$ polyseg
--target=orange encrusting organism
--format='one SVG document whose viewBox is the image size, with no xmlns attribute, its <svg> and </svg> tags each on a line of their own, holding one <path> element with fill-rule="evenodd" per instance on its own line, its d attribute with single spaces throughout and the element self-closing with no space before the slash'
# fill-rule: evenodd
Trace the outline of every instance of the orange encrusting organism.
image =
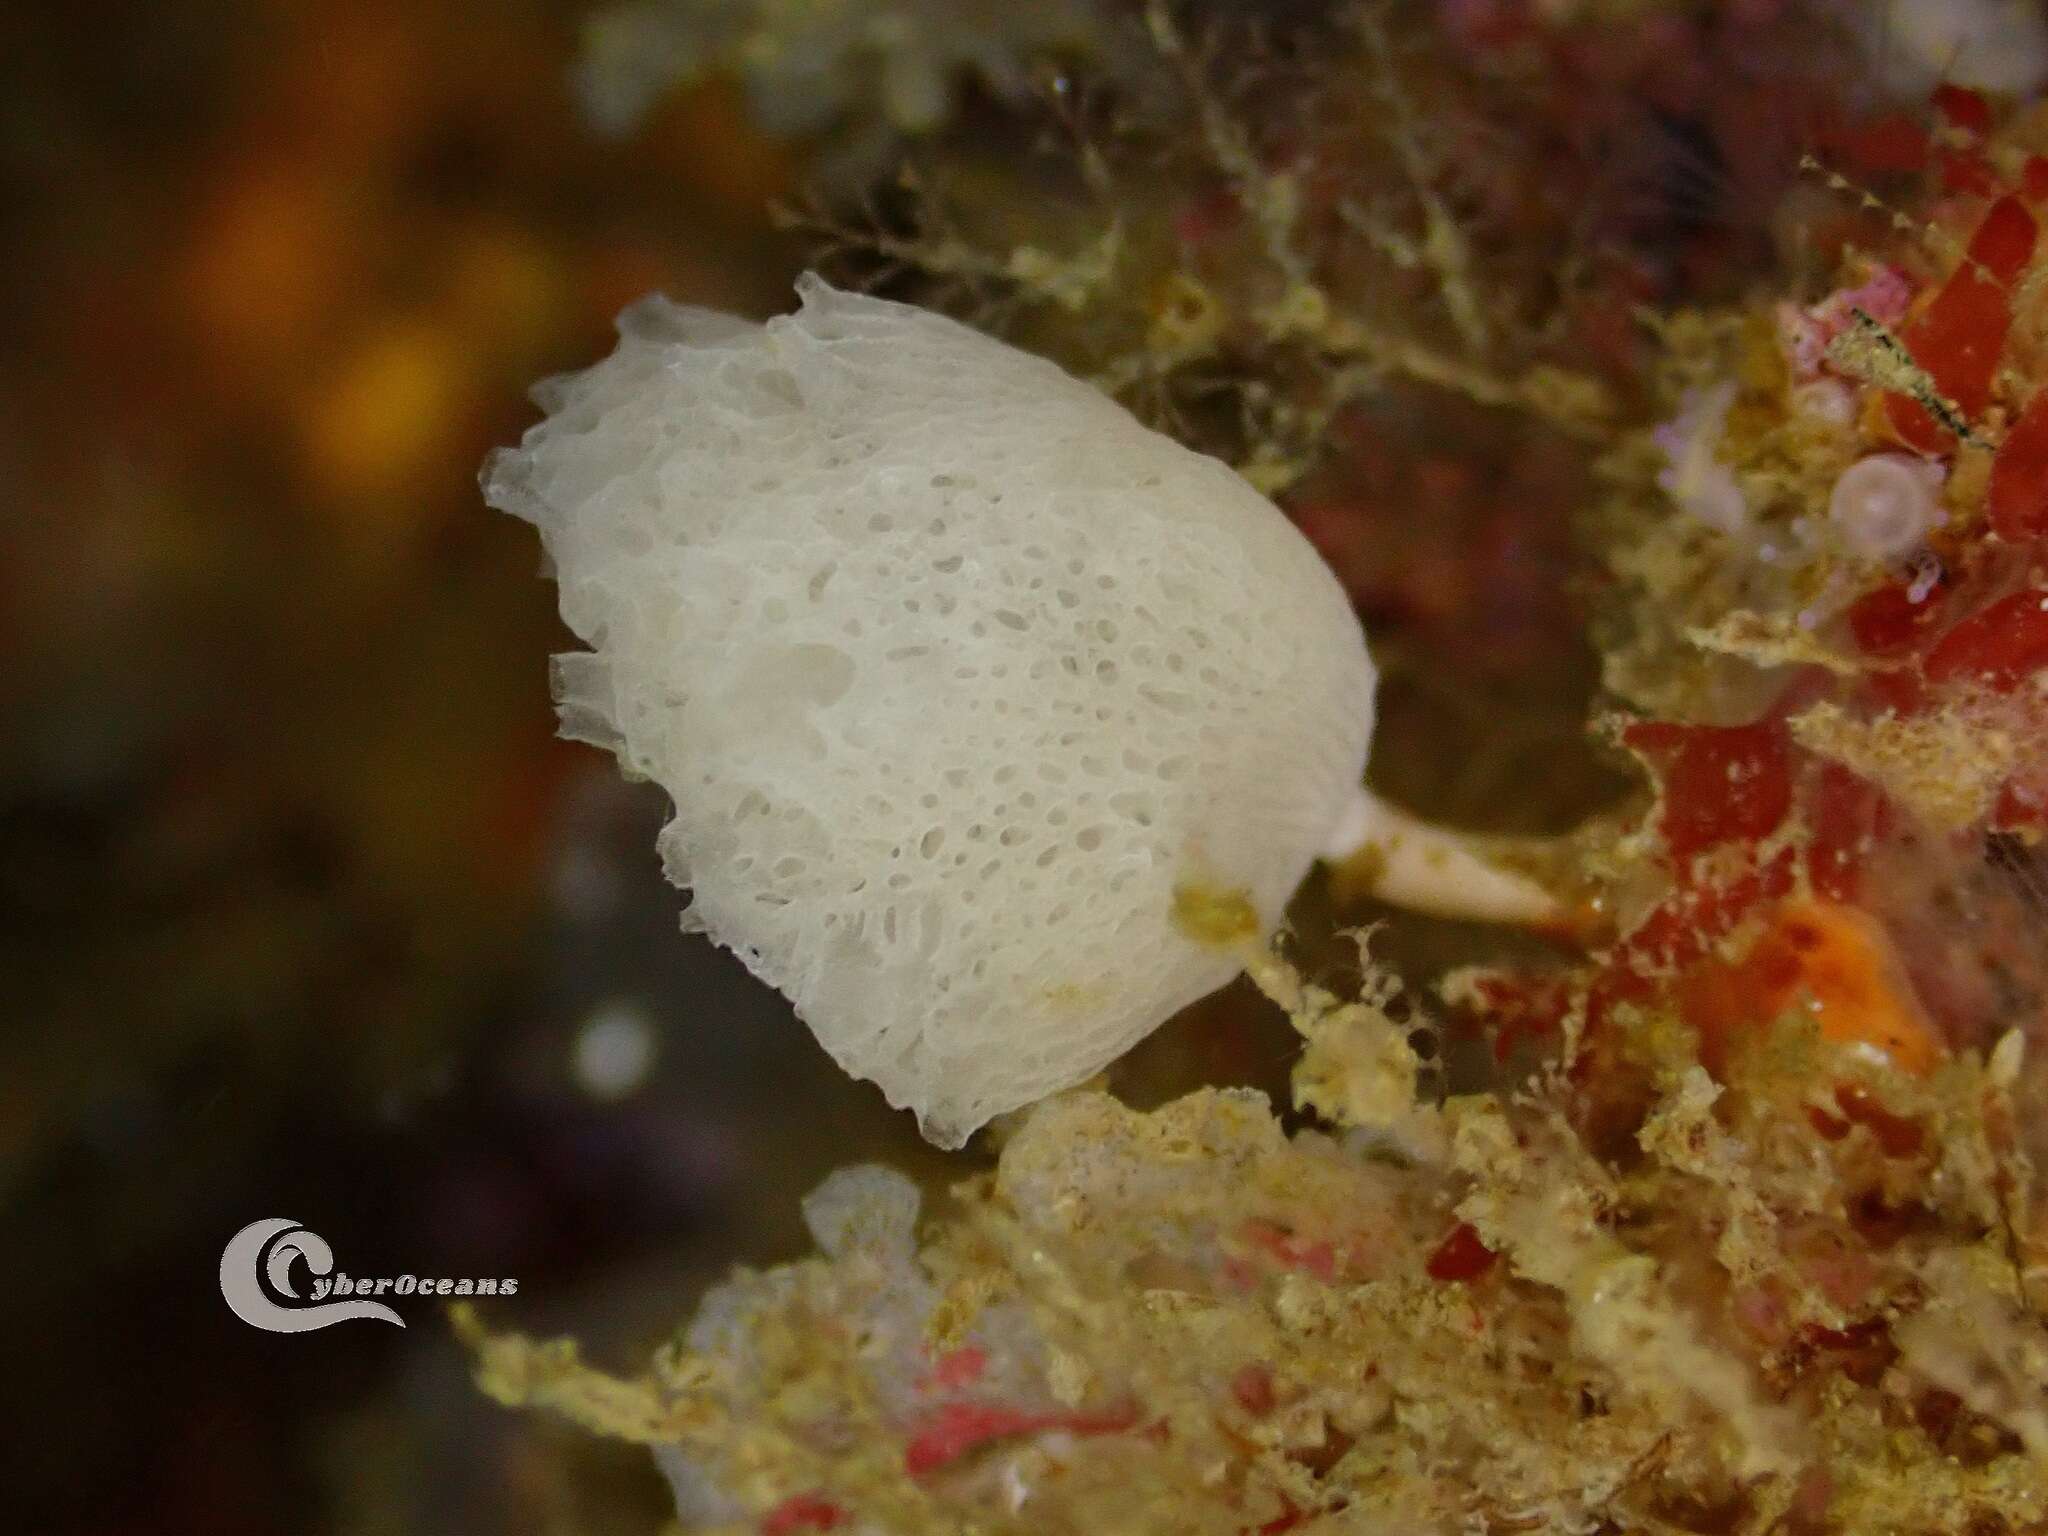
<svg viewBox="0 0 2048 1536">
<path fill-rule="evenodd" d="M 1760 937 L 1737 960 L 1708 962 L 1681 984 L 1681 1003 L 1686 1019 L 1700 1032 L 1702 1060 L 1719 1076 L 1730 1049 L 1744 1031 L 1752 1031 L 1796 1009 L 1813 1016 L 1825 1041 L 1874 1049 L 1899 1069 L 1920 1077 L 1932 1072 L 1945 1051 L 1913 992 L 1887 937 L 1872 918 L 1848 906 L 1816 899 L 1789 901 L 1772 912 Z"/>
</svg>

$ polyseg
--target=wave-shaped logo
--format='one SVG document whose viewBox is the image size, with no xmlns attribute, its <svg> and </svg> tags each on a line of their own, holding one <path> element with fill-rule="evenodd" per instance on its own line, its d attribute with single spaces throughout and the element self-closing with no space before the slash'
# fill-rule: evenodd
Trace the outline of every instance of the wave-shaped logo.
<svg viewBox="0 0 2048 1536">
<path fill-rule="evenodd" d="M 237 1317 L 254 1327 L 278 1333 L 306 1332 L 355 1319 L 381 1320 L 404 1328 L 405 1322 L 390 1306 L 361 1299 L 317 1302 L 301 1297 L 292 1279 L 293 1260 L 299 1260 L 312 1277 L 326 1277 L 335 1269 L 332 1249 L 324 1239 L 289 1218 L 268 1218 L 251 1223 L 232 1238 L 222 1254 L 219 1273 L 221 1293 Z"/>
</svg>

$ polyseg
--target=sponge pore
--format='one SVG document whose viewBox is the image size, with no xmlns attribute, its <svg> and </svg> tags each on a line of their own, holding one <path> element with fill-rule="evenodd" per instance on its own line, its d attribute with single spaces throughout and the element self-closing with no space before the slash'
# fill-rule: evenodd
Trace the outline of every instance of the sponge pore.
<svg viewBox="0 0 2048 1536">
<path fill-rule="evenodd" d="M 557 658 L 556 687 L 565 733 L 606 746 L 675 801 L 660 843 L 668 877 L 692 892 L 694 920 L 787 997 L 840 1064 L 916 1112 L 928 1138 L 954 1146 L 991 1117 L 1085 1078 L 1239 969 L 1240 960 L 1185 938 L 1171 921 L 1174 888 L 1188 880 L 1245 892 L 1270 925 L 1358 790 L 1372 725 L 1375 673 L 1340 585 L 1288 520 L 1224 465 L 1179 446 L 1050 363 L 918 308 L 841 292 L 806 276 L 800 313 L 757 325 L 651 298 L 626 311 L 611 358 L 535 391 L 547 419 L 485 465 L 486 498 L 538 526 L 554 566 L 564 620 L 591 649 Z"/>
</svg>

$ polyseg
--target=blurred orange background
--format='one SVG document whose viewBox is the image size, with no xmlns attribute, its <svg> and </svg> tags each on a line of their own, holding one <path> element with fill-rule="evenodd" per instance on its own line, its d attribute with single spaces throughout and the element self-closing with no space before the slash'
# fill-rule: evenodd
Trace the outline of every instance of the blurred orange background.
<svg viewBox="0 0 2048 1536">
<path fill-rule="evenodd" d="M 530 530 L 481 507 L 476 466 L 533 419 L 527 384 L 603 354 L 615 311 L 645 290 L 756 313 L 784 304 L 799 252 L 771 230 L 767 205 L 796 188 L 791 155 L 757 137 L 729 91 L 683 94 L 628 143 L 596 139 L 569 98 L 580 6 L 531 0 L 328 0 L 166 5 L 85 0 L 0 14 L 1 473 L 9 534 L 0 573 L 0 681 L 10 726 L 0 753 L 0 951 L 12 1003 L 0 1040 L 0 1476 L 18 1531 L 652 1531 L 666 1504 L 654 1467 L 485 1404 L 435 1313 L 290 1337 L 257 1334 L 230 1315 L 214 1284 L 221 1245 L 246 1222 L 286 1214 L 329 1239 L 344 1270 L 522 1276 L 523 1300 L 503 1321 L 582 1332 L 625 1367 L 688 1310 L 690 1287 L 732 1260 L 795 1252 L 797 1194 L 866 1149 L 916 1164 L 915 1138 L 869 1094 L 839 1078 L 790 1018 L 703 944 L 684 945 L 651 851 L 660 798 L 620 786 L 608 760 L 554 741 L 545 657 L 563 644 Z"/>
</svg>

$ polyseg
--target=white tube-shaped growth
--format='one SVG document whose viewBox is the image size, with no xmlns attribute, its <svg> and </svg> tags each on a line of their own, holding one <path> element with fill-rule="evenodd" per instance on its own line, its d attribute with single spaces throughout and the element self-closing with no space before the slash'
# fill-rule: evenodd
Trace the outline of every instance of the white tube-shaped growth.
<svg viewBox="0 0 2048 1536">
<path fill-rule="evenodd" d="M 1565 915 L 1559 898 L 1516 863 L 1556 862 L 1559 845 L 1556 839 L 1475 836 L 1423 821 L 1361 788 L 1322 854 L 1333 863 L 1347 865 L 1345 882 L 1394 906 L 1472 921 L 1532 926 L 1559 924 Z"/>
</svg>

